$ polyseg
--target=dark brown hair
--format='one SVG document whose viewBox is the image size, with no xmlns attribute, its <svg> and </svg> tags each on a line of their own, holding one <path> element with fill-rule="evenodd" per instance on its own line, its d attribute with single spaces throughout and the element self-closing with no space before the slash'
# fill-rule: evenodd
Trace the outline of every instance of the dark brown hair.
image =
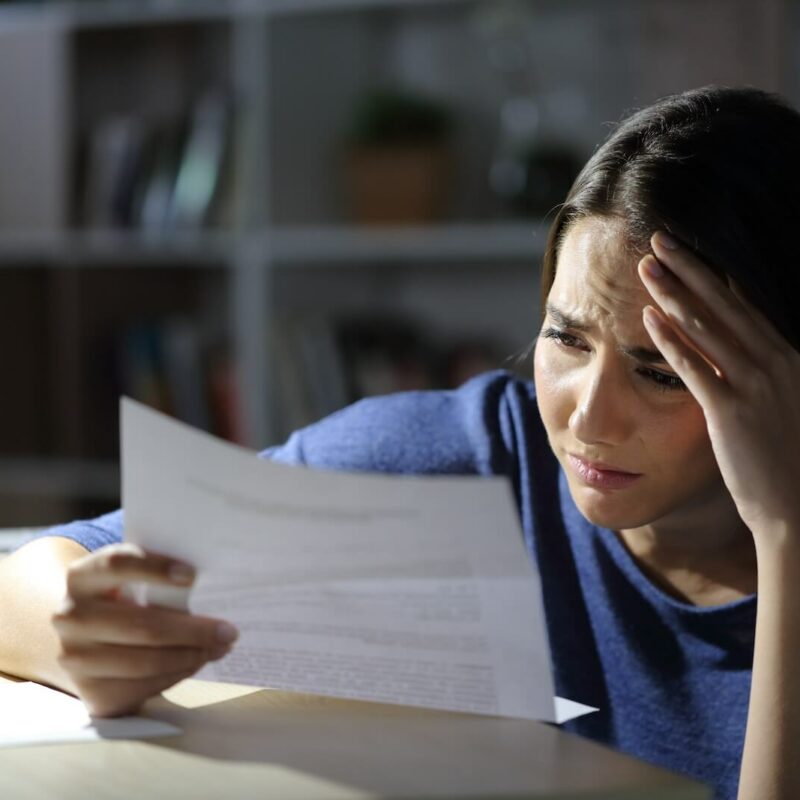
<svg viewBox="0 0 800 800">
<path fill-rule="evenodd" d="M 648 252 L 650 236 L 659 228 L 671 232 L 698 254 L 716 273 L 733 278 L 748 298 L 767 315 L 796 349 L 800 350 L 800 235 L 800 114 L 777 95 L 750 87 L 732 88 L 708 86 L 664 98 L 623 120 L 582 169 L 551 225 L 545 252 L 541 288 L 542 310 L 554 279 L 559 247 L 572 222 L 588 216 L 617 217 L 623 221 L 630 246 L 636 252 Z"/>
</svg>

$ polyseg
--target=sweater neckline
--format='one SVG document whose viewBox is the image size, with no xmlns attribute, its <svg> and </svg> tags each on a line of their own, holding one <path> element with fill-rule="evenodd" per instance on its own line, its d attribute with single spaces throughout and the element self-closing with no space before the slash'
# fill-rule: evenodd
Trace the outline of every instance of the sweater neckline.
<svg viewBox="0 0 800 800">
<path fill-rule="evenodd" d="M 644 572 L 618 537 L 612 530 L 589 523 L 599 535 L 615 562 L 636 585 L 660 603 L 667 605 L 684 614 L 692 614 L 698 616 L 723 616 L 739 614 L 743 609 L 748 609 L 755 604 L 757 597 L 755 593 L 726 603 L 713 605 L 698 605 L 673 597 L 656 584 Z"/>
<path fill-rule="evenodd" d="M 567 501 L 585 529 L 602 543 L 616 565 L 631 582 L 643 593 L 659 605 L 669 608 L 680 614 L 706 618 L 734 616 L 744 613 L 750 613 L 757 603 L 757 594 L 751 594 L 724 604 L 701 606 L 673 597 L 658 586 L 644 573 L 631 554 L 613 531 L 590 522 L 582 515 L 574 504 L 564 472 L 560 469 L 559 483 L 563 499 Z"/>
</svg>

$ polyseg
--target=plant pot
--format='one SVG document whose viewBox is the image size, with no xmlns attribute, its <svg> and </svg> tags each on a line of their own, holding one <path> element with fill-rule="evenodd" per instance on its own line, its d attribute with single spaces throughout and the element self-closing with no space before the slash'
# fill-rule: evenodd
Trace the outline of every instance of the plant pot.
<svg viewBox="0 0 800 800">
<path fill-rule="evenodd" d="M 346 178 L 351 210 L 354 218 L 358 223 L 368 225 L 401 224 L 427 224 L 439 221 L 444 218 L 451 185 L 451 163 L 449 147 L 439 145 L 409 145 L 375 148 L 364 148 L 352 150 L 347 157 Z"/>
</svg>

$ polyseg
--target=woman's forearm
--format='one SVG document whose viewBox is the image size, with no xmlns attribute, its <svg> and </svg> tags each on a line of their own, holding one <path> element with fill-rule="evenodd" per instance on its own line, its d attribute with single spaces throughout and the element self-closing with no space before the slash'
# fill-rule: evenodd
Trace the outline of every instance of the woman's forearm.
<svg viewBox="0 0 800 800">
<path fill-rule="evenodd" d="M 62 603 L 65 592 L 65 576 L 69 564 L 87 554 L 85 548 L 73 541 L 57 537 L 49 537 L 32 542 L 0 561 L 0 671 L 73 691 L 71 682 L 56 660 L 59 652 L 58 640 L 50 620 L 52 614 Z"/>
<path fill-rule="evenodd" d="M 792 531 L 783 530 L 757 539 L 758 563 L 758 601 L 753 669 L 747 725 L 740 777 L 738 800 L 795 800 L 800 797 L 800 528 Z"/>
</svg>

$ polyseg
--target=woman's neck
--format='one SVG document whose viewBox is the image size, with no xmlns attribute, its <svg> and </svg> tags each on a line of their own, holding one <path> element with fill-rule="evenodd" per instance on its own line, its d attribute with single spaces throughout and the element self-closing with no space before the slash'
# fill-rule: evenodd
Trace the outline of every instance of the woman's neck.
<svg viewBox="0 0 800 800">
<path fill-rule="evenodd" d="M 646 575 L 665 592 L 678 599 L 701 606 L 721 605 L 755 593 L 757 588 L 757 568 L 755 547 L 752 534 L 742 522 L 729 496 L 703 509 L 703 513 L 676 512 L 667 517 L 637 528 L 615 531 L 617 536 Z"/>
</svg>

